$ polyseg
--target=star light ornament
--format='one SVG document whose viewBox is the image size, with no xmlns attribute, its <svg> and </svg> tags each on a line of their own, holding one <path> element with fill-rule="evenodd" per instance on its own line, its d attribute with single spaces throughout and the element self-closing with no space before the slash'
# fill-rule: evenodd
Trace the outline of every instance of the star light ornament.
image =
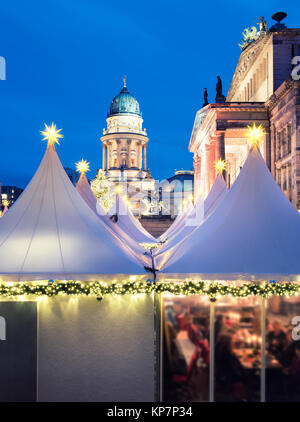
<svg viewBox="0 0 300 422">
<path fill-rule="evenodd" d="M 262 125 L 256 126 L 255 122 L 253 125 L 254 126 L 247 126 L 248 128 L 247 136 L 249 145 L 252 147 L 257 146 L 259 146 L 263 139 L 266 133 L 265 133 L 263 128 Z"/>
<path fill-rule="evenodd" d="M 90 171 L 90 166 L 89 168 L 90 163 L 85 160 L 82 159 L 82 160 L 76 163 L 75 162 L 76 167 L 76 171 L 82 174 L 87 173 L 85 172 Z"/>
<path fill-rule="evenodd" d="M 214 167 L 218 174 L 222 174 L 226 169 L 226 161 L 221 159 L 220 159 L 214 163 Z"/>
<path fill-rule="evenodd" d="M 48 147 L 53 146 L 56 142 L 59 146 L 59 138 L 63 138 L 63 135 L 59 133 L 62 129 L 56 129 L 56 126 L 53 122 L 51 126 L 48 126 L 45 122 L 45 130 L 40 132 L 45 137 L 41 140 L 47 140 L 48 142 Z"/>
<path fill-rule="evenodd" d="M 3 200 L 2 203 L 4 207 L 8 207 L 10 203 L 9 202 L 8 200 Z"/>
<path fill-rule="evenodd" d="M 118 194 L 122 193 L 123 189 L 121 185 L 120 186 L 119 184 L 115 186 L 115 192 Z"/>
</svg>

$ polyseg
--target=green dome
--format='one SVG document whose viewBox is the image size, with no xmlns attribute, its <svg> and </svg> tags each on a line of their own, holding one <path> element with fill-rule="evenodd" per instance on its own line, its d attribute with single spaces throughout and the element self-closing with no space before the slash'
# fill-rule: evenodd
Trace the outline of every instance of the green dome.
<svg viewBox="0 0 300 422">
<path fill-rule="evenodd" d="M 138 101 L 132 96 L 126 87 L 126 83 L 124 79 L 124 86 L 118 95 L 114 97 L 111 103 L 110 107 L 110 111 L 108 115 L 109 116 L 111 116 L 119 114 L 133 114 L 141 116 L 140 108 L 139 105 Z"/>
</svg>

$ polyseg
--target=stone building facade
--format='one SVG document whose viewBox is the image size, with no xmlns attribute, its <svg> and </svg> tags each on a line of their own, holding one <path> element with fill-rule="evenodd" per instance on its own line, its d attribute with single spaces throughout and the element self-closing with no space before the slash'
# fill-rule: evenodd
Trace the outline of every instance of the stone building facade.
<svg viewBox="0 0 300 422">
<path fill-rule="evenodd" d="M 269 30 L 260 31 L 255 41 L 249 42 L 242 51 L 228 92 L 226 101 L 222 104 L 218 103 L 208 104 L 197 112 L 189 146 L 189 150 L 194 154 L 195 182 L 195 196 L 201 193 L 205 195 L 209 192 L 215 177 L 213 163 L 220 158 L 225 159 L 227 164 L 226 180 L 229 186 L 234 182 L 245 159 L 249 148 L 246 135 L 248 126 L 254 123 L 263 125 L 265 136 L 261 147 L 261 151 L 274 177 L 286 195 L 296 207 L 300 207 L 300 84 L 296 66 L 297 56 L 300 56 L 300 29 L 287 29 L 283 23 L 274 24 Z"/>
</svg>

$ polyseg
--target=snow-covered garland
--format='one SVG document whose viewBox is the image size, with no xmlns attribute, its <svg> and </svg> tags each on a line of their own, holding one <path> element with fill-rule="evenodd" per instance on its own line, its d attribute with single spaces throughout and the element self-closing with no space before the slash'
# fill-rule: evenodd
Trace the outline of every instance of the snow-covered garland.
<svg viewBox="0 0 300 422">
<path fill-rule="evenodd" d="M 26 283 L 0 284 L 0 298 L 20 297 L 23 296 L 51 297 L 59 295 L 80 295 L 101 297 L 107 295 L 115 294 L 117 295 L 163 293 L 171 293 L 175 295 L 199 295 L 208 296 L 212 301 L 216 300 L 219 296 L 245 297 L 250 296 L 259 296 L 263 297 L 276 296 L 291 296 L 300 295 L 300 284 L 291 282 L 287 283 L 272 282 L 256 283 L 250 283 L 226 284 L 215 282 L 194 281 L 176 282 L 158 282 L 154 284 L 148 280 L 147 282 L 141 281 L 129 281 L 122 283 L 88 282 L 86 283 L 74 281 L 62 282 L 57 282 L 50 280 L 49 282 L 39 283 Z"/>
</svg>

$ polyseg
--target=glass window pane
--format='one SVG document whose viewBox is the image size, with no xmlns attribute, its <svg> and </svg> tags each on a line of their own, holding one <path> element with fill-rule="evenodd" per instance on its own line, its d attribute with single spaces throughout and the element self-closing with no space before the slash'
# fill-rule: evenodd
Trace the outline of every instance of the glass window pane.
<svg viewBox="0 0 300 422">
<path fill-rule="evenodd" d="M 242 299 L 229 297 L 222 297 L 215 302 L 215 308 L 215 401 L 260 401 L 261 346 L 261 306 L 262 302 L 260 298 L 252 297 Z"/>
<path fill-rule="evenodd" d="M 209 397 L 209 329 L 210 301 L 207 297 L 193 295 L 181 297 L 169 295 L 163 295 L 163 397 L 164 401 L 179 401 L 183 402 L 194 401 L 208 401 Z"/>
<path fill-rule="evenodd" d="M 266 397 L 267 401 L 300 401 L 300 342 L 295 335 L 300 332 L 296 325 L 293 325 L 293 318 L 300 315 L 300 297 L 281 297 L 275 296 L 267 300 L 266 325 Z"/>
</svg>

